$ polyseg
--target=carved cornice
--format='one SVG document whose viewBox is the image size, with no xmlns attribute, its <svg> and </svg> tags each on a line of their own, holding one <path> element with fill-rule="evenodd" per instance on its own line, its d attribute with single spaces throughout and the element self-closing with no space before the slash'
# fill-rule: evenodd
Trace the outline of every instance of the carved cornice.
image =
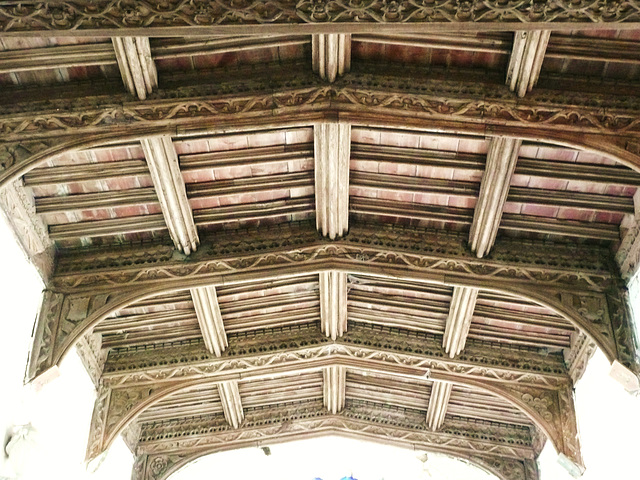
<svg viewBox="0 0 640 480">
<path fill-rule="evenodd" d="M 247 27 L 259 27 L 261 33 L 278 31 L 278 25 L 323 25 L 327 31 L 332 31 L 331 24 L 345 25 L 348 31 L 358 31 L 356 24 L 376 24 L 380 29 L 387 25 L 428 26 L 467 24 L 466 29 L 480 30 L 532 23 L 545 24 L 545 28 L 560 28 L 567 24 L 574 28 L 580 24 L 624 23 L 640 21 L 640 5 L 634 0 L 610 2 L 597 0 L 526 2 L 511 0 L 496 2 L 473 0 L 464 2 L 424 0 L 349 2 L 334 0 L 273 0 L 266 5 L 249 2 L 209 2 L 198 0 L 148 0 L 144 2 L 96 0 L 68 0 L 57 2 L 11 2 L 0 9 L 0 31 L 17 34 L 32 34 L 36 32 L 55 32 L 59 34 L 81 33 L 107 36 L 121 32 L 131 35 L 160 35 L 170 33 L 212 34 L 224 32 L 247 33 Z"/>
<path fill-rule="evenodd" d="M 42 136 L 101 131 L 105 129 L 159 127 L 169 123 L 198 126 L 205 119 L 256 118 L 266 111 L 279 113 L 316 111 L 329 107 L 331 111 L 357 109 L 361 112 L 446 119 L 470 120 L 499 125 L 508 124 L 545 128 L 561 127 L 578 131 L 636 134 L 640 133 L 640 100 L 636 97 L 539 89 L 524 99 L 518 99 L 505 86 L 466 80 L 444 80 L 411 71 L 414 75 L 369 73 L 362 71 L 352 71 L 329 86 L 307 71 L 293 68 L 291 72 L 265 70 L 258 78 L 221 81 L 215 85 L 185 86 L 175 90 L 161 90 L 145 101 L 134 101 L 124 94 L 56 101 L 53 89 L 50 101 L 8 105 L 0 119 L 0 129 L 6 141 Z"/>
<path fill-rule="evenodd" d="M 610 254 L 607 249 L 594 247 L 546 244 L 541 242 L 502 241 L 487 258 L 479 259 L 469 252 L 465 235 L 408 228 L 355 225 L 343 239 L 329 241 L 321 238 L 310 223 L 296 225 L 285 225 L 258 231 L 223 234 L 203 240 L 200 249 L 187 258 L 175 253 L 170 246 L 141 246 L 89 251 L 85 254 L 63 255 L 59 259 L 53 285 L 62 291 L 92 289 L 104 287 L 151 284 L 179 278 L 227 274 L 253 267 L 256 271 L 281 264 L 309 264 L 327 257 L 370 264 L 382 263 L 402 265 L 452 275 L 456 273 L 493 279 L 530 280 L 540 284 L 580 286 L 600 290 L 612 284 L 615 274 L 611 270 Z"/>
<path fill-rule="evenodd" d="M 148 385 L 174 381 L 178 379 L 217 378 L 249 377 L 252 371 L 309 365 L 311 361 L 369 361 L 412 371 L 418 376 L 428 373 L 432 377 L 440 375 L 446 378 L 467 377 L 499 382 L 511 382 L 548 387 L 556 387 L 569 381 L 561 355 L 542 355 L 515 349 L 490 347 L 471 342 L 462 354 L 454 360 L 444 353 L 439 339 L 411 332 L 399 333 L 382 328 L 356 324 L 343 336 L 331 341 L 316 328 L 293 328 L 280 331 L 269 331 L 249 339 L 231 337 L 229 349 L 219 358 L 207 352 L 202 343 L 176 348 L 155 349 L 110 353 L 102 379 L 103 385 L 112 387 Z"/>
<path fill-rule="evenodd" d="M 238 430 L 220 423 L 220 418 L 205 417 L 143 425 L 138 449 L 139 453 L 154 454 L 175 451 L 186 452 L 208 448 L 211 452 L 237 448 L 247 444 L 281 442 L 296 436 L 308 437 L 314 427 L 319 432 L 358 432 L 400 445 L 419 444 L 423 447 L 434 447 L 446 453 L 480 453 L 520 459 L 534 458 L 534 454 L 528 429 L 505 425 L 485 425 L 459 419 L 445 426 L 440 432 L 431 432 L 424 423 L 424 412 L 378 404 L 349 401 L 342 413 L 334 414 L 327 411 L 320 402 L 311 401 L 298 404 L 285 404 L 256 409 L 247 409 L 244 424 Z"/>
</svg>

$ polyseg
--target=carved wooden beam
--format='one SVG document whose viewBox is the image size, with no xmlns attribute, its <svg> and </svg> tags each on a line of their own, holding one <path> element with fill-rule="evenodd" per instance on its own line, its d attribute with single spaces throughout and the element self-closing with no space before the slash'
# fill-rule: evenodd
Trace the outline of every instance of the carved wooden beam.
<svg viewBox="0 0 640 480">
<path fill-rule="evenodd" d="M 439 430 L 443 425 L 449 401 L 453 386 L 453 384 L 444 382 L 439 382 L 433 382 L 426 419 L 428 427 L 434 431 Z"/>
<path fill-rule="evenodd" d="M 630 281 L 640 268 L 640 188 L 634 195 L 634 213 L 625 218 L 620 228 L 624 233 L 621 243 L 616 253 L 616 260 L 623 278 L 626 282 Z"/>
<path fill-rule="evenodd" d="M 594 247 L 549 245 L 532 241 L 524 251 L 520 242 L 505 240 L 495 246 L 493 259 L 479 259 L 469 253 L 465 237 L 461 235 L 436 233 L 421 230 L 354 226 L 347 237 L 332 241 L 321 238 L 311 225 L 303 223 L 300 227 L 285 226 L 263 230 L 243 236 L 224 234 L 213 237 L 187 261 L 165 245 L 150 246 L 148 250 L 120 248 L 108 249 L 93 255 L 61 257 L 49 292 L 45 299 L 35 335 L 27 379 L 33 379 L 58 363 L 80 337 L 113 312 L 138 300 L 168 291 L 214 285 L 238 283 L 334 270 L 438 284 L 484 288 L 524 298 L 549 308 L 589 335 L 611 361 L 617 360 L 632 371 L 639 371 L 629 314 L 616 272 L 612 272 L 608 250 Z M 153 263 L 141 263 L 140 258 L 153 258 Z"/>
<path fill-rule="evenodd" d="M 328 85 L 303 69 L 282 71 L 267 70 L 250 80 L 241 82 L 228 80 L 211 85 L 186 86 L 177 91 L 159 91 L 151 100 L 131 102 L 130 95 L 113 93 L 107 100 L 101 96 L 54 100 L 60 97 L 55 88 L 50 90 L 46 104 L 28 100 L 0 113 L 0 129 L 3 133 L 3 141 L 0 145 L 0 186 L 61 152 L 162 134 L 196 135 L 222 133 L 335 121 L 337 114 L 340 123 L 363 124 L 388 128 L 400 127 L 420 130 L 500 136 L 555 142 L 596 151 L 640 169 L 640 104 L 635 97 L 624 97 L 624 109 L 616 96 L 587 93 L 573 95 L 569 101 L 564 92 L 538 89 L 517 103 L 508 93 L 508 87 L 479 81 L 442 81 L 421 76 L 408 77 L 392 70 L 388 74 L 372 73 L 350 73 Z"/>
<path fill-rule="evenodd" d="M 132 94 L 137 96 L 140 100 L 145 100 L 149 94 L 151 94 L 158 85 L 157 72 L 155 64 L 151 55 L 150 43 L 148 37 L 113 37 L 112 40 L 116 54 L 117 61 L 123 81 L 128 91 Z"/>
<path fill-rule="evenodd" d="M 528 430 L 501 426 L 493 426 L 459 420 L 449 424 L 446 430 L 433 432 L 426 428 L 419 412 L 349 401 L 341 414 L 331 414 L 318 402 L 305 402 L 298 404 L 280 404 L 268 409 L 247 409 L 245 422 L 241 428 L 233 429 L 218 422 L 216 418 L 190 419 L 182 421 L 181 425 L 167 424 L 144 424 L 138 445 L 139 453 L 134 469 L 133 480 L 163 480 L 185 465 L 204 455 L 251 446 L 272 445 L 297 439 L 306 439 L 329 435 L 341 435 L 416 450 L 444 453 L 465 459 L 493 473 L 501 480 L 538 480 L 535 456 Z"/>
<path fill-rule="evenodd" d="M 95 406 L 87 457 L 94 458 L 106 449 L 123 429 L 142 412 L 171 394 L 223 381 L 236 380 L 241 375 L 242 381 L 276 375 L 294 375 L 304 372 L 317 371 L 330 366 L 338 366 L 354 370 L 385 375 L 399 375 L 403 377 L 423 380 L 426 376 L 436 381 L 444 381 L 483 389 L 505 399 L 525 414 L 544 431 L 554 444 L 556 449 L 578 466 L 582 465 L 570 383 L 561 383 L 554 387 L 542 387 L 512 382 L 505 382 L 489 378 L 478 380 L 460 373 L 442 373 L 431 368 L 432 363 L 415 363 L 408 360 L 406 354 L 385 352 L 353 345 L 328 344 L 314 351 L 288 351 L 284 356 L 271 354 L 272 358 L 265 363 L 263 358 L 259 365 L 249 366 L 245 361 L 233 360 L 240 372 L 214 370 L 210 368 L 200 369 L 190 368 L 191 378 L 176 375 L 163 382 L 110 387 L 103 383 Z M 139 378 L 148 375 L 142 372 L 136 374 Z"/>
<path fill-rule="evenodd" d="M 238 428 L 244 420 L 244 414 L 237 381 L 226 381 L 217 383 L 225 418 L 229 424 L 234 428 Z"/>
<path fill-rule="evenodd" d="M 485 171 L 482 179 L 479 197 L 475 209 L 473 221 L 471 228 L 469 241 L 471 248 L 479 258 L 485 256 L 492 248 L 499 228 L 513 173 L 515 169 L 519 149 L 521 144 L 521 140 L 503 137 L 495 137 L 490 141 Z"/>
<path fill-rule="evenodd" d="M 326 335 L 334 340 L 338 337 L 342 336 L 347 329 L 347 273 L 338 271 L 319 272 L 319 287 L 321 319 L 322 330 Z"/>
<path fill-rule="evenodd" d="M 141 143 L 158 198 L 160 203 L 165 221 L 176 248 L 188 255 L 197 249 L 199 242 L 198 234 L 193 218 L 193 214 L 188 200 L 184 181 L 181 174 L 177 155 L 171 137 L 165 135 L 141 139 Z"/>
<path fill-rule="evenodd" d="M 349 168 L 351 133 L 351 127 L 348 123 L 318 123 L 314 128 L 316 216 L 317 229 L 325 236 L 334 239 L 345 234 L 348 230 L 349 210 Z"/>
<path fill-rule="evenodd" d="M 260 5 L 212 4 L 202 3 L 196 8 L 189 2 L 173 0 L 167 4 L 161 0 L 150 0 L 134 7 L 105 0 L 93 1 L 89 9 L 85 0 L 67 0 L 51 5 L 47 2 L 11 3 L 0 7 L 0 32 L 16 35 L 79 35 L 110 36 L 120 34 L 147 36 L 245 34 L 305 33 L 370 32 L 374 29 L 381 32 L 414 31 L 428 25 L 430 31 L 488 31 L 533 28 L 527 24 L 543 25 L 547 28 L 557 30 L 570 30 L 601 25 L 607 23 L 619 28 L 633 28 L 633 22 L 640 21 L 639 9 L 635 1 L 610 4 L 605 0 L 544 3 L 541 7 L 532 7 L 530 3 L 511 0 L 496 5 L 477 0 L 464 3 L 407 4 L 403 9 L 390 9 L 386 4 L 347 5 L 337 0 L 328 0 L 320 4 L 308 1 L 275 0 L 266 12 Z"/>
<path fill-rule="evenodd" d="M 527 92 L 531 91 L 533 87 L 537 83 L 551 32 L 547 30 L 535 30 L 531 31 L 516 31 L 514 35 L 514 41 L 507 74 L 507 84 L 512 91 L 516 92 L 519 97 L 524 97 Z"/>
<path fill-rule="evenodd" d="M 219 357 L 228 345 L 227 337 L 219 306 L 215 286 L 203 287 L 193 288 L 190 290 L 199 325 L 202 332 L 203 338 L 208 351 Z"/>
<path fill-rule="evenodd" d="M 312 65 L 314 73 L 318 74 L 322 79 L 333 83 L 338 76 L 341 76 L 349 71 L 351 66 L 351 35 L 347 34 L 314 34 L 312 37 Z"/>
<path fill-rule="evenodd" d="M 443 347 L 452 359 L 461 352 L 464 348 L 471 323 L 474 310 L 479 290 L 475 288 L 465 287 L 455 287 L 453 293 L 450 305 L 449 315 L 447 319 L 443 341 Z"/>
<path fill-rule="evenodd" d="M 346 368 L 343 366 L 332 366 L 323 368 L 323 400 L 325 408 L 331 413 L 335 414 L 340 412 L 345 407 L 346 387 Z"/>
</svg>

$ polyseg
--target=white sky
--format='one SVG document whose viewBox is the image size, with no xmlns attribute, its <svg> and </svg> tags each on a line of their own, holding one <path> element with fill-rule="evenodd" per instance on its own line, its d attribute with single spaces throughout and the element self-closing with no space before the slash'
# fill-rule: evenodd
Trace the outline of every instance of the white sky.
<svg viewBox="0 0 640 480">
<path fill-rule="evenodd" d="M 104 461 L 94 474 L 88 473 L 83 464 L 84 454 L 95 394 L 92 385 L 77 356 L 72 353 L 62 364 L 60 377 L 36 394 L 29 388 L 21 388 L 32 327 L 40 301 L 41 283 L 34 269 L 29 266 L 0 216 L 0 251 L 4 252 L 0 273 L 0 364 L 4 366 L 0 372 L 0 428 L 2 432 L 13 425 L 31 422 L 38 430 L 38 443 L 34 448 L 28 479 L 56 478 L 63 471 L 65 480 L 109 480 L 130 478 L 132 457 L 121 439 L 113 445 Z M 338 480 L 351 474 L 359 480 L 486 480 L 493 477 L 462 462 L 444 456 L 429 454 L 426 462 L 422 463 L 417 452 L 332 437 L 310 441 L 271 446 L 272 455 L 267 457 L 257 448 L 211 455 L 191 464 L 172 476 L 171 480 L 197 480 L 215 477 L 240 479 L 283 480 Z M 608 363 L 599 351 L 590 364 L 585 376 L 577 387 L 576 404 L 587 471 L 581 480 L 626 479 L 640 479 L 640 438 L 640 398 L 629 395 L 614 381 L 608 377 Z M 556 462 L 556 454 L 548 443 L 540 459 L 542 480 L 567 480 L 571 478 Z M 11 475 L 11 468 L 0 454 L 0 480 Z"/>
</svg>

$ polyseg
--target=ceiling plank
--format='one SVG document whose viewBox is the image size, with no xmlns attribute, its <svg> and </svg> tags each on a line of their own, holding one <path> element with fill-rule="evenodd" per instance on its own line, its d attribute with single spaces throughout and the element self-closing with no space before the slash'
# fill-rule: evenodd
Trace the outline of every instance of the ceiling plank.
<svg viewBox="0 0 640 480">
<path fill-rule="evenodd" d="M 112 40 L 116 55 L 117 61 L 123 81 L 127 89 L 130 93 L 135 95 L 141 100 L 145 100 L 153 91 L 158 85 L 158 80 L 156 67 L 151 55 L 149 38 L 145 37 L 113 37 Z"/>
<path fill-rule="evenodd" d="M 227 337 L 217 298 L 216 288 L 213 286 L 194 288 L 190 289 L 191 294 L 198 321 L 207 350 L 219 357 L 228 345 Z"/>
<path fill-rule="evenodd" d="M 343 366 L 331 366 L 323 369 L 323 399 L 324 405 L 330 413 L 335 414 L 343 410 L 346 399 L 346 368 Z"/>
<path fill-rule="evenodd" d="M 345 234 L 348 230 L 349 212 L 349 169 L 351 134 L 351 126 L 344 123 L 328 122 L 314 125 L 315 179 L 316 217 L 317 228 L 324 236 L 328 236 L 332 240 Z"/>
<path fill-rule="evenodd" d="M 452 358 L 459 354 L 464 348 L 471 323 L 475 306 L 479 291 L 477 288 L 467 287 L 454 287 L 453 293 L 450 306 L 450 311 L 446 323 L 443 345 L 446 353 Z"/>
<path fill-rule="evenodd" d="M 536 30 L 532 31 L 516 31 L 514 34 L 514 41 L 508 69 L 506 82 L 510 89 L 520 97 L 524 97 L 526 93 L 532 90 L 533 86 L 537 83 L 540 72 L 551 33 L 549 30 Z"/>
<path fill-rule="evenodd" d="M 320 300 L 321 322 L 323 333 L 334 340 L 343 335 L 347 328 L 347 276 L 346 272 L 334 271 L 325 271 L 319 273 L 319 288 Z"/>
<path fill-rule="evenodd" d="M 176 248 L 187 255 L 196 250 L 199 244 L 198 234 L 193 218 L 193 214 L 187 198 L 185 184 L 181 174 L 176 151 L 170 136 L 165 135 L 141 139 L 142 146 L 156 191 L 169 232 Z"/>
<path fill-rule="evenodd" d="M 234 380 L 230 381 L 225 381 L 218 383 L 218 389 L 225 417 L 228 423 L 234 428 L 238 428 L 244 420 L 244 413 L 240 394 L 238 388 L 238 382 Z"/>
<path fill-rule="evenodd" d="M 503 137 L 493 137 L 489 146 L 485 171 L 482 179 L 479 196 L 476 206 L 470 232 L 469 241 L 472 250 L 480 259 L 492 249 L 499 228 L 504 206 L 513 174 L 515 169 L 519 149 L 522 141 L 518 139 Z"/>
<path fill-rule="evenodd" d="M 451 395 L 453 384 L 445 382 L 437 382 L 433 382 L 426 419 L 428 427 L 432 430 L 435 431 L 440 429 L 444 422 L 448 404 Z"/>
</svg>

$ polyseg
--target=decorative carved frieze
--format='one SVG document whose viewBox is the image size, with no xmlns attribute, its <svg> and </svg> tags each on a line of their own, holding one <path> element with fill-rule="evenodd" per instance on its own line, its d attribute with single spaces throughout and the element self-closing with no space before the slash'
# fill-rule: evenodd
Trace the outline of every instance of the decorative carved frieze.
<svg viewBox="0 0 640 480">
<path fill-rule="evenodd" d="M 376 30 L 385 31 L 387 26 L 413 25 L 413 29 L 426 24 L 432 30 L 439 28 L 473 30 L 496 29 L 496 25 L 504 25 L 503 29 L 526 23 L 544 24 L 545 28 L 576 29 L 582 24 L 614 24 L 640 21 L 640 5 L 634 0 L 619 2 L 577 0 L 570 2 L 556 0 L 534 3 L 510 0 L 497 4 L 475 0 L 464 2 L 437 2 L 433 1 L 390 3 L 379 1 L 362 4 L 343 3 L 337 0 L 273 0 L 266 10 L 263 5 L 248 3 L 211 3 L 188 0 L 149 0 L 143 3 L 114 2 L 105 0 L 68 0 L 54 3 L 10 3 L 0 8 L 0 31 L 15 34 L 25 34 L 48 31 L 67 35 L 80 34 L 100 36 L 110 36 L 125 28 L 128 34 L 160 36 L 186 34 L 208 35 L 224 33 L 240 34 L 277 33 L 286 25 L 289 33 L 297 23 L 299 32 L 309 31 L 304 24 L 322 24 L 330 31 L 337 29 L 352 31 L 370 31 L 374 23 Z"/>
<path fill-rule="evenodd" d="M 431 432 L 424 423 L 416 423 L 421 415 L 417 411 L 359 402 L 348 402 L 345 409 L 339 414 L 330 414 L 318 402 L 306 402 L 298 404 L 285 404 L 272 406 L 268 409 L 247 409 L 245 424 L 237 430 L 219 425 L 211 429 L 211 418 L 184 420 L 179 424 L 169 423 L 144 426 L 139 453 L 150 458 L 163 457 L 179 451 L 185 460 L 180 466 L 202 455 L 252 445 L 274 444 L 294 439 L 307 438 L 333 434 L 341 434 L 353 437 L 370 438 L 373 434 L 381 441 L 398 446 L 457 455 L 484 466 L 491 465 L 490 471 L 502 472 L 499 478 L 506 480 L 533 480 L 537 477 L 510 476 L 505 469 L 497 468 L 501 463 L 511 461 L 526 462 L 534 460 L 530 441 L 522 437 L 520 431 L 513 428 L 501 427 L 499 436 L 487 431 L 484 426 L 460 421 L 445 431 Z M 133 478 L 143 479 L 156 477 L 140 476 Z"/>
<path fill-rule="evenodd" d="M 463 350 L 466 342 L 479 290 L 475 288 L 467 287 L 454 287 L 452 298 L 450 304 L 450 310 L 446 323 L 443 341 L 443 347 L 452 359 Z"/>
<path fill-rule="evenodd" d="M 137 96 L 141 100 L 145 100 L 148 94 L 151 94 L 156 87 L 158 83 L 156 67 L 151 55 L 149 38 L 145 37 L 113 37 L 112 40 L 116 54 L 117 61 L 123 81 L 128 91 L 132 94 Z"/>
<path fill-rule="evenodd" d="M 332 240 L 345 234 L 348 230 L 349 212 L 349 169 L 351 134 L 351 128 L 349 124 L 332 122 L 314 125 L 315 186 L 316 214 L 316 224 L 319 231 Z"/>
<path fill-rule="evenodd" d="M 494 244 L 500 224 L 511 181 L 516 165 L 519 149 L 522 141 L 518 139 L 502 137 L 493 137 L 490 141 L 485 169 L 481 184 L 480 191 L 469 236 L 469 242 L 472 250 L 480 258 L 488 254 Z"/>
<path fill-rule="evenodd" d="M 323 368 L 323 399 L 324 405 L 328 412 L 334 414 L 338 413 L 344 408 L 346 395 L 346 367 L 337 365 Z"/>
<path fill-rule="evenodd" d="M 197 249 L 199 242 L 197 230 L 194 222 L 192 210 L 187 197 L 185 184 L 181 174 L 177 155 L 171 137 L 167 135 L 142 138 L 141 143 L 166 224 L 176 248 L 188 255 Z"/>
<path fill-rule="evenodd" d="M 426 419 L 427 424 L 429 428 L 435 431 L 440 429 L 444 422 L 449 401 L 453 386 L 451 383 L 441 382 L 435 381 L 437 382 L 433 382 Z"/>
<path fill-rule="evenodd" d="M 295 375 L 304 371 L 321 370 L 328 365 L 386 375 L 396 375 L 423 380 L 424 378 L 485 389 L 510 402 L 520 409 L 544 430 L 559 450 L 578 463 L 575 456 L 568 448 L 569 444 L 563 441 L 566 427 L 562 415 L 575 415 L 574 411 L 558 410 L 558 391 L 569 387 L 567 379 L 557 378 L 543 386 L 534 384 L 535 374 L 522 375 L 498 373 L 498 377 L 494 377 L 495 372 L 488 374 L 489 366 L 479 368 L 461 362 L 447 370 L 444 360 L 434 360 L 421 355 L 390 351 L 378 348 L 365 347 L 357 342 L 351 345 L 332 343 L 316 347 L 306 347 L 296 350 L 286 349 L 282 352 L 254 355 L 231 359 L 218 359 L 209 363 L 192 362 L 186 365 L 177 365 L 163 360 L 161 368 L 148 368 L 115 376 L 107 371 L 103 378 L 103 387 L 111 392 L 110 397 L 100 396 L 102 403 L 108 402 L 108 407 L 100 407 L 100 400 L 96 405 L 96 412 L 104 412 L 100 415 L 94 415 L 90 447 L 91 457 L 96 456 L 106 449 L 121 430 L 147 407 L 174 393 L 198 386 L 211 385 L 241 378 L 245 381 L 277 375 Z M 340 404 L 338 388 L 334 389 L 335 406 Z M 332 408 L 334 404 L 330 402 L 327 407 Z M 339 386 L 339 379 L 334 386 Z"/>
<path fill-rule="evenodd" d="M 334 340 L 338 337 L 342 336 L 347 330 L 347 273 L 339 271 L 328 271 L 319 273 L 319 284 L 320 306 L 321 323 L 322 331 L 329 337 Z"/>
<path fill-rule="evenodd" d="M 318 74 L 322 79 L 333 83 L 337 77 L 342 75 L 350 70 L 351 62 L 351 34 L 314 34 L 312 37 L 312 66 L 314 73 Z"/>
<path fill-rule="evenodd" d="M 533 87 L 537 83 L 549 39 L 551 32 L 547 30 L 533 30 L 529 31 L 518 31 L 514 32 L 514 36 L 513 47 L 508 68 L 506 82 L 510 89 L 516 93 L 519 97 L 524 97 L 526 93 L 531 91 Z"/>
<path fill-rule="evenodd" d="M 333 356 L 348 358 L 358 356 L 374 359 L 382 358 L 391 364 L 422 367 L 432 375 L 454 376 L 458 374 L 480 379 L 530 384 L 553 388 L 568 381 L 567 371 L 561 354 L 541 355 L 537 352 L 505 347 L 499 348 L 492 344 L 470 341 L 463 353 L 454 360 L 443 354 L 439 338 L 414 332 L 404 332 L 361 324 L 353 324 L 349 332 L 332 342 L 317 329 L 304 326 L 273 331 L 269 330 L 249 337 L 232 337 L 231 345 L 221 358 L 207 352 L 203 344 L 169 345 L 165 348 L 141 349 L 134 348 L 127 351 L 110 351 L 102 379 L 105 385 L 113 387 L 159 383 L 176 379 L 195 379 L 202 376 L 219 377 L 231 376 L 263 366 L 276 366 L 300 364 L 306 359 L 325 359 Z M 271 345 L 268 352 L 259 351 L 266 345 Z"/>
<path fill-rule="evenodd" d="M 219 357 L 228 346 L 228 342 L 222 317 L 219 306 L 215 287 L 213 286 L 194 288 L 190 289 L 191 295 L 199 324 L 207 350 Z"/>
<path fill-rule="evenodd" d="M 506 87 L 470 81 L 438 80 L 419 75 L 414 77 L 350 72 L 329 85 L 307 72 L 293 70 L 284 72 L 265 71 L 261 79 L 182 88 L 159 92 L 144 102 L 132 102 L 126 95 L 68 100 L 55 100 L 55 91 L 50 95 L 53 99 L 42 105 L 37 102 L 13 105 L 0 118 L 0 128 L 5 142 L 26 141 L 37 144 L 36 137 L 54 137 L 53 141 L 78 146 L 94 145 L 98 142 L 181 132 L 192 134 L 250 128 L 266 127 L 288 122 L 315 122 L 325 117 L 344 117 L 347 122 L 443 130 L 452 129 L 449 119 L 458 122 L 454 131 L 466 130 L 471 133 L 514 136 L 564 142 L 598 151 L 640 166 L 640 156 L 636 138 L 640 133 L 640 103 L 635 97 L 564 92 L 538 89 L 524 99 L 516 100 Z M 44 155 L 21 155 L 17 158 L 9 152 L 4 153 L 4 171 L 0 171 L 0 184 L 31 169 Z M 0 148 L 14 151 L 16 143 Z M 64 146 L 50 150 L 52 155 L 62 150 Z M 599 135 L 613 133 L 620 136 Z"/>
</svg>

